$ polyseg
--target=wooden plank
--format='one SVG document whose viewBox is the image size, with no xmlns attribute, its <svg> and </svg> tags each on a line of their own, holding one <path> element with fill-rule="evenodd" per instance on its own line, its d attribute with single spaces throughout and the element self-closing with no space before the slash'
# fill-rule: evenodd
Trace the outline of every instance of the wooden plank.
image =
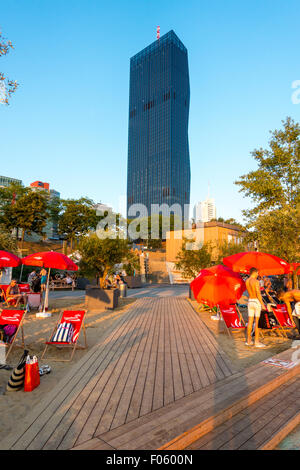
<svg viewBox="0 0 300 470">
<path fill-rule="evenodd" d="M 287 405 L 290 395 L 297 386 L 297 383 L 294 388 L 288 387 L 285 385 L 281 386 L 280 389 L 276 389 L 276 394 L 268 395 L 241 412 L 237 414 L 231 419 L 196 441 L 191 445 L 186 448 L 190 450 L 216 450 L 230 441 L 235 442 L 236 436 L 246 429 L 248 431 L 253 429 L 253 423 L 254 423 L 268 412 L 271 408 L 275 409 L 283 403 Z"/>
<path fill-rule="evenodd" d="M 153 338 L 151 345 L 151 349 L 150 354 L 146 379 L 140 410 L 140 414 L 141 416 L 151 412 L 153 405 L 153 398 L 155 383 L 156 366 L 157 362 L 158 348 L 159 337 L 160 331 L 160 327 L 161 313 L 159 308 L 159 304 L 156 299 L 157 304 L 156 305 L 157 307 L 155 315 L 157 316 L 157 321 L 155 327 Z"/>
<path fill-rule="evenodd" d="M 131 322 L 127 322 L 126 326 L 120 337 L 120 342 L 112 351 L 101 366 L 101 374 L 96 382 L 89 385 L 84 392 L 87 399 L 79 396 L 77 401 L 69 409 L 67 415 L 63 418 L 61 426 L 57 426 L 55 430 L 45 445 L 46 449 L 54 448 L 67 449 L 74 446 L 75 442 L 79 444 L 92 438 L 96 429 L 103 412 L 111 395 L 112 391 L 132 346 L 136 340 L 139 334 L 139 328 L 142 323 L 144 318 L 142 314 L 143 310 L 143 304 L 138 309 L 134 309 L 134 316 Z M 69 428 L 65 426 L 70 423 Z"/>
<path fill-rule="evenodd" d="M 165 374 L 164 365 L 164 320 L 166 315 L 168 315 L 166 307 L 166 303 L 165 299 L 159 299 L 159 332 L 158 337 L 156 362 L 154 384 L 153 393 L 152 406 L 151 411 L 161 408 L 164 404 L 164 372 Z"/>
<path fill-rule="evenodd" d="M 180 363 L 179 357 L 179 353 L 176 340 L 174 322 L 172 312 L 172 306 L 170 301 L 169 304 L 169 312 L 168 319 L 169 317 L 170 340 L 170 348 L 172 360 L 172 372 L 173 378 L 174 396 L 175 400 L 181 399 L 185 395 Z"/>
<path fill-rule="evenodd" d="M 96 359 L 88 372 L 84 382 L 79 381 L 79 386 L 74 388 L 62 403 L 57 407 L 56 412 L 51 415 L 40 429 L 37 435 L 32 441 L 28 447 L 30 449 L 38 449 L 45 446 L 45 448 L 56 448 L 72 423 L 79 412 L 83 410 L 82 404 L 85 403 L 87 398 L 90 398 L 90 392 L 93 391 L 104 375 L 110 371 L 109 365 L 120 347 L 125 348 L 130 338 L 130 326 L 136 322 L 134 311 L 131 316 L 125 324 L 123 328 L 118 330 L 118 334 L 111 346 L 104 355 Z M 77 374 L 80 374 L 79 369 Z"/>
<path fill-rule="evenodd" d="M 106 354 L 113 344 L 117 337 L 118 333 L 126 322 L 127 318 L 131 316 L 133 312 L 126 312 L 126 314 L 118 319 L 116 324 L 111 326 L 104 335 L 102 345 L 100 348 L 96 345 L 76 364 L 72 366 L 69 372 L 60 382 L 35 408 L 32 412 L 25 417 L 15 434 L 11 435 L 0 444 L 5 449 L 13 448 L 17 443 L 19 448 L 26 448 L 26 445 L 31 441 L 32 437 L 38 433 L 40 428 L 55 411 L 58 407 L 72 391 L 83 388 L 86 380 L 88 380 L 89 374 L 93 374 L 93 365 L 97 357 L 102 354 Z"/>
<path fill-rule="evenodd" d="M 158 307 L 158 303 L 154 303 L 151 318 L 151 325 L 150 325 L 147 339 L 137 379 L 133 393 L 130 401 L 126 418 L 126 423 L 136 419 L 140 416 L 140 412 L 148 370 L 149 366 L 150 358 L 154 336 L 158 319 L 157 311 Z"/>
<path fill-rule="evenodd" d="M 151 321 L 151 312 L 146 309 L 144 315 L 144 319 L 139 337 L 134 343 L 123 367 L 120 367 L 120 373 L 116 384 L 111 394 L 95 432 L 97 434 L 103 433 L 112 427 L 112 423 L 114 420 L 114 427 L 124 424 L 126 417 L 132 393 L 136 380 L 136 376 L 138 372 L 139 364 L 141 362 L 142 354 L 139 350 L 146 342 L 149 321 Z"/>
<path fill-rule="evenodd" d="M 82 444 L 71 449 L 72 450 L 76 451 L 77 450 L 115 450 L 115 449 L 103 441 L 97 438 L 95 438 L 93 439 L 88 441 Z"/>
<path fill-rule="evenodd" d="M 192 333 L 199 345 L 200 341 L 203 346 L 204 351 L 207 356 L 209 362 L 218 380 L 230 375 L 233 373 L 231 369 L 224 360 L 225 354 L 222 350 L 213 336 L 204 323 L 196 314 L 192 307 L 188 304 L 191 310 L 191 314 L 190 316 L 192 328 Z"/>
<path fill-rule="evenodd" d="M 170 311 L 171 313 L 170 303 L 169 299 L 166 299 L 166 306 L 167 312 L 164 316 L 164 385 L 163 383 L 164 391 L 164 406 L 175 401 L 174 387 L 173 366 L 171 348 L 171 336 L 174 332 L 170 330 Z"/>
<path fill-rule="evenodd" d="M 275 449 L 278 444 L 286 437 L 297 427 L 300 425 L 300 411 L 298 411 L 292 418 L 287 421 L 285 419 L 285 422 L 279 428 L 274 435 L 267 439 L 264 443 L 260 445 L 259 450 L 271 450 Z"/>
<path fill-rule="evenodd" d="M 188 330 L 189 318 L 185 311 L 180 308 L 182 303 L 176 299 L 174 310 L 174 315 L 176 319 L 178 327 L 179 332 L 185 353 L 192 384 L 194 392 L 203 388 L 204 382 L 207 386 L 209 382 L 207 378 L 206 372 L 202 382 L 202 380 L 198 373 L 198 369 L 195 363 L 195 358 L 193 354 L 192 347 L 192 342 Z M 207 382 L 205 382 L 206 378 Z"/>
<path fill-rule="evenodd" d="M 194 441 L 194 432 L 202 435 L 210 431 L 216 426 L 229 419 L 248 405 L 260 397 L 260 394 L 267 393 L 270 384 L 266 387 L 265 382 L 273 376 L 270 371 L 266 371 L 265 377 L 260 377 L 260 381 L 264 381 L 264 386 L 254 390 L 250 393 L 249 381 L 243 379 L 242 387 L 236 384 L 236 389 L 228 389 L 223 388 L 221 397 L 218 400 L 218 392 L 212 396 L 211 401 L 205 403 L 189 411 L 181 409 L 175 419 L 171 418 L 165 423 L 165 415 L 163 418 L 164 422 L 160 424 L 160 417 L 156 418 L 156 422 L 152 424 L 152 428 L 148 433 L 141 429 L 139 435 L 135 440 L 128 441 L 124 444 L 111 444 L 117 448 L 128 449 L 134 448 L 141 449 L 147 445 L 147 448 L 160 448 L 174 450 L 185 448 Z M 179 429 L 187 429 L 179 438 L 175 437 Z M 273 387 L 277 387 L 277 380 L 273 381 Z M 164 438 L 168 444 L 162 446 Z M 258 384 L 257 379 L 254 378 L 256 385 Z M 123 435 L 122 441 L 126 441 Z M 197 421 L 202 424 L 196 425 Z M 157 437 L 156 429 L 159 432 Z"/>
<path fill-rule="evenodd" d="M 194 391 L 191 376 L 189 370 L 187 359 L 180 332 L 175 311 L 176 309 L 174 301 L 172 304 L 172 311 L 170 312 L 170 316 L 172 320 L 173 324 L 173 332 L 177 349 L 182 380 L 184 395 L 189 395 Z"/>
</svg>

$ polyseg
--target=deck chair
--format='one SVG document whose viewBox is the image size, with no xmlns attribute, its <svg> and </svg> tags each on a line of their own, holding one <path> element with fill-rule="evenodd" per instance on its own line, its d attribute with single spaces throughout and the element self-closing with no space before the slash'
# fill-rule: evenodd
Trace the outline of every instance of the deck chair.
<svg viewBox="0 0 300 470">
<path fill-rule="evenodd" d="M 84 324 L 84 317 L 87 311 L 83 310 L 74 311 L 67 310 L 62 312 L 60 317 L 51 334 L 49 341 L 45 343 L 46 345 L 42 355 L 41 360 L 44 357 L 49 346 L 57 347 L 62 348 L 68 348 L 72 349 L 71 356 L 69 359 L 61 359 L 49 358 L 55 361 L 67 362 L 72 360 L 76 349 L 87 349 L 87 342 L 85 329 Z M 72 323 L 74 330 L 71 342 L 57 342 L 52 340 L 60 324 L 65 323 L 63 322 Z M 83 330 L 84 338 L 84 346 L 78 344 L 78 340 L 81 332 L 81 328 Z"/>
<path fill-rule="evenodd" d="M 279 325 L 284 336 L 287 337 L 287 335 L 286 331 L 291 329 L 296 328 L 296 327 L 295 323 L 291 321 L 287 308 L 285 304 L 279 304 L 275 307 L 272 306 L 272 310 L 275 317 Z"/>
<path fill-rule="evenodd" d="M 235 304 L 231 304 L 233 305 L 219 305 L 218 307 L 218 311 L 221 316 L 222 316 L 226 330 L 230 337 L 231 335 L 232 337 L 232 331 L 236 331 L 245 330 L 246 326 L 243 318 L 238 308 Z"/>
<path fill-rule="evenodd" d="M 9 355 L 14 345 L 14 343 L 20 330 L 21 332 L 22 341 L 21 346 L 24 350 L 25 344 L 24 338 L 23 323 L 25 315 L 25 310 L 3 310 L 0 314 L 0 325 L 14 325 L 18 328 L 15 333 L 11 338 L 9 343 L 6 345 L 8 348 L 6 355 L 6 360 Z"/>
</svg>

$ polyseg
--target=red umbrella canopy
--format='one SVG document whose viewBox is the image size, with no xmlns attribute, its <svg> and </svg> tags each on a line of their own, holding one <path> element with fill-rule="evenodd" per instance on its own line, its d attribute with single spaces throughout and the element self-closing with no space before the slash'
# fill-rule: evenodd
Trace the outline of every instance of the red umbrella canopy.
<svg viewBox="0 0 300 470">
<path fill-rule="evenodd" d="M 246 288 L 245 284 L 240 275 L 234 272 L 228 267 L 222 265 L 218 265 L 210 268 L 201 270 L 199 274 L 191 283 L 191 288 L 197 301 L 200 303 L 205 303 L 210 306 L 235 303 L 242 295 Z"/>
<path fill-rule="evenodd" d="M 78 266 L 69 258 L 66 255 L 52 251 L 35 253 L 26 257 L 22 259 L 22 264 L 30 266 L 37 266 L 41 267 L 48 268 L 63 270 L 78 271 Z"/>
<path fill-rule="evenodd" d="M 0 268 L 11 267 L 16 267 L 20 265 L 21 265 L 21 259 L 19 258 L 15 255 L 11 253 L 1 250 L 0 251 Z"/>
<path fill-rule="evenodd" d="M 248 274 L 252 266 L 258 269 L 260 275 L 276 275 L 285 274 L 290 272 L 290 264 L 285 261 L 284 260 L 273 255 L 268 254 L 259 252 L 243 252 L 245 253 L 240 253 L 227 257 L 223 259 L 224 264 L 229 267 L 234 271 Z"/>
</svg>

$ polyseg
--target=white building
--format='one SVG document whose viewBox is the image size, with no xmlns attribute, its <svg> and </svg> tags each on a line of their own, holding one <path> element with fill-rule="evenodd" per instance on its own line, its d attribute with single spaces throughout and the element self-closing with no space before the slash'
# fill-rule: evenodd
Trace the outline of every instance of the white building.
<svg viewBox="0 0 300 470">
<path fill-rule="evenodd" d="M 216 211 L 215 200 L 211 198 L 208 198 L 204 201 L 198 202 L 194 207 L 193 219 L 194 218 L 196 224 L 200 222 L 202 223 L 209 222 L 214 219 L 216 219 Z"/>
</svg>

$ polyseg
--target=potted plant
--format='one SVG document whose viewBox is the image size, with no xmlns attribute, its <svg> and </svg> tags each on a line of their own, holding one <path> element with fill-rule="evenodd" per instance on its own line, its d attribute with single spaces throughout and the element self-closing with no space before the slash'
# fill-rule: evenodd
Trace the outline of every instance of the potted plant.
<svg viewBox="0 0 300 470">
<path fill-rule="evenodd" d="M 90 310 L 109 308 L 116 308 L 118 304 L 119 290 L 115 288 L 110 288 L 108 280 L 109 275 L 113 273 L 115 265 L 124 262 L 130 254 L 130 248 L 127 240 L 120 238 L 99 238 L 95 232 L 84 237 L 80 240 L 78 249 L 80 256 L 79 268 L 81 274 L 88 276 L 95 276 L 97 280 L 97 285 L 86 285 L 86 308 Z"/>
</svg>

